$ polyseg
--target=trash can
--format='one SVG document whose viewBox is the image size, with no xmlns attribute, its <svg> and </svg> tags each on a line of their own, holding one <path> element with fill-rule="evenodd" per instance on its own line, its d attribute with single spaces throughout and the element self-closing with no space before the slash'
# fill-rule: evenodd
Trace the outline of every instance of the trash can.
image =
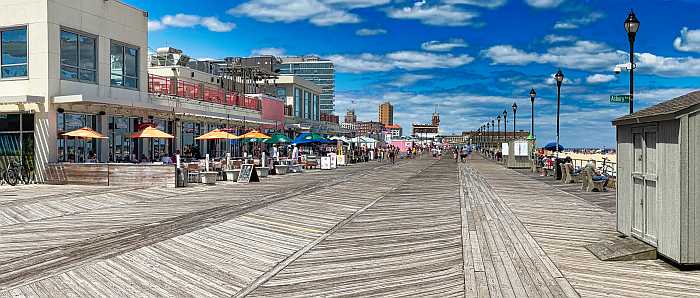
<svg viewBox="0 0 700 298">
<path fill-rule="evenodd" d="M 185 168 L 176 168 L 176 187 L 186 187 L 188 182 L 187 171 Z"/>
</svg>

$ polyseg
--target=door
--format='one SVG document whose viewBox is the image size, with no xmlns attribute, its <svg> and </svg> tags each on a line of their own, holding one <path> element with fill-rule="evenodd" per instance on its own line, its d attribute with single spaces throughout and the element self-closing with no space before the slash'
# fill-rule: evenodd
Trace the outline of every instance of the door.
<svg viewBox="0 0 700 298">
<path fill-rule="evenodd" d="M 657 134 L 656 127 L 642 127 L 633 130 L 633 147 L 634 163 L 632 175 L 633 185 L 633 217 L 632 235 L 654 246 L 657 244 L 658 221 L 658 207 L 656 186 L 657 184 L 657 154 L 656 150 L 657 140 Z"/>
</svg>

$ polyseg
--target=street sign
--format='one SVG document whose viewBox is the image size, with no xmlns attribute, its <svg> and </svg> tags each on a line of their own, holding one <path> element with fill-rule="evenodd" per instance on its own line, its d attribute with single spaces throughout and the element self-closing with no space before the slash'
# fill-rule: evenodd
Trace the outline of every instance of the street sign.
<svg viewBox="0 0 700 298">
<path fill-rule="evenodd" d="M 630 101 L 630 95 L 611 95 L 610 98 L 610 102 L 613 103 L 629 103 Z"/>
</svg>

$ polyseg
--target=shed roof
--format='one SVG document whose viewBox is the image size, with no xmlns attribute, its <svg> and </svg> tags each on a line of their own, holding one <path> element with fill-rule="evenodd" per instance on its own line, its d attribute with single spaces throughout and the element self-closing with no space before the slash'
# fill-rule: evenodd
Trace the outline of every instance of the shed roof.
<svg viewBox="0 0 700 298">
<path fill-rule="evenodd" d="M 688 110 L 694 107 L 700 107 L 700 91 L 695 91 L 670 100 L 662 102 L 653 106 L 643 109 L 632 114 L 623 116 L 613 120 L 613 125 L 618 125 L 634 123 L 639 123 L 672 119 L 681 114 L 689 112 Z"/>
</svg>

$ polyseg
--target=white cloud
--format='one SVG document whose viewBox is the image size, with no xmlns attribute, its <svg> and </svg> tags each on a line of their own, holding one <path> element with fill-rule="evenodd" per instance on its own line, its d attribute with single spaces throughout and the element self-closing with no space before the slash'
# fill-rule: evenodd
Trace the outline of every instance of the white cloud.
<svg viewBox="0 0 700 298">
<path fill-rule="evenodd" d="M 251 55 L 254 56 L 270 55 L 278 57 L 280 56 L 284 56 L 286 53 L 285 49 L 281 48 L 262 48 L 258 49 L 254 49 L 251 51 Z"/>
<path fill-rule="evenodd" d="M 614 75 L 594 74 L 592 75 L 591 75 L 586 78 L 586 82 L 590 84 L 597 84 L 610 82 L 617 79 L 615 78 L 618 78 Z"/>
<path fill-rule="evenodd" d="M 639 73 L 650 73 L 662 76 L 671 77 L 678 77 L 689 76 L 700 77 L 700 59 L 691 57 L 665 57 L 659 56 L 649 53 L 641 53 L 635 55 L 637 59 L 636 63 L 639 71 Z"/>
<path fill-rule="evenodd" d="M 544 41 L 551 44 L 555 43 L 570 42 L 577 40 L 576 36 L 567 35 L 563 35 L 549 34 L 544 37 Z"/>
<path fill-rule="evenodd" d="M 604 14 L 598 12 L 594 12 L 583 17 L 570 19 L 570 20 L 559 21 L 554 25 L 554 29 L 560 29 L 564 30 L 569 29 L 575 29 L 585 25 L 591 24 L 604 17 Z"/>
<path fill-rule="evenodd" d="M 522 65 L 530 64 L 539 60 L 540 55 L 536 53 L 528 53 L 522 50 L 516 48 L 510 45 L 496 45 L 482 51 L 482 55 L 492 60 L 492 64 Z"/>
<path fill-rule="evenodd" d="M 387 4 L 391 2 L 391 0 L 322 0 L 325 4 L 337 5 L 350 8 L 361 8 L 377 6 Z"/>
<path fill-rule="evenodd" d="M 443 26 L 455 26 L 478 25 L 474 20 L 478 17 L 478 13 L 466 10 L 450 5 L 439 5 L 433 6 L 427 5 L 425 1 L 421 2 L 418 2 L 411 6 L 400 8 L 387 9 L 387 15 L 392 18 L 399 19 L 404 19 L 417 20 L 426 25 Z"/>
<path fill-rule="evenodd" d="M 165 15 L 159 20 L 148 20 L 148 31 L 156 31 L 168 28 L 168 27 L 185 28 L 192 28 L 198 26 L 202 26 L 213 32 L 228 32 L 233 30 L 237 26 L 231 22 L 224 22 L 215 17 L 203 17 L 196 15 L 192 15 L 179 13 L 175 15 Z"/>
<path fill-rule="evenodd" d="M 428 80 L 433 78 L 435 77 L 431 75 L 411 74 L 404 74 L 388 84 L 394 86 L 399 87 L 403 87 L 412 85 L 418 82 L 419 81 Z"/>
<path fill-rule="evenodd" d="M 346 24 L 357 23 L 361 22 L 360 18 L 357 15 L 343 11 L 337 10 L 330 10 L 328 12 L 316 15 L 309 19 L 309 22 L 318 26 L 331 26 L 339 24 Z"/>
<path fill-rule="evenodd" d="M 382 55 L 378 55 L 366 53 L 358 55 L 331 55 L 326 57 L 334 62 L 335 69 L 340 72 L 358 73 L 375 72 L 382 72 L 397 69 L 415 70 L 420 69 L 447 68 L 455 68 L 472 62 L 474 58 L 468 55 L 437 54 L 433 53 L 412 51 L 398 51 Z"/>
<path fill-rule="evenodd" d="M 375 29 L 363 28 L 356 31 L 355 34 L 359 36 L 372 36 L 385 34 L 388 32 L 384 29 L 379 29 L 381 28 Z"/>
<path fill-rule="evenodd" d="M 262 22 L 283 22 L 287 23 L 306 20 L 315 25 L 320 26 L 330 26 L 338 24 L 351 23 L 358 23 L 361 21 L 359 17 L 339 7 L 333 6 L 329 4 L 340 4 L 352 7 L 361 7 L 374 3 L 380 3 L 384 1 L 360 0 L 333 1 L 307 0 L 251 0 L 226 11 L 230 14 L 250 17 Z"/>
<path fill-rule="evenodd" d="M 533 7 L 540 8 L 554 8 L 560 5 L 565 0 L 525 0 L 525 2 L 529 5 Z"/>
<path fill-rule="evenodd" d="M 680 32 L 680 36 L 675 38 L 673 45 L 678 51 L 689 52 L 700 52 L 700 29 L 690 30 L 686 27 L 683 27 Z"/>
<path fill-rule="evenodd" d="M 476 6 L 493 9 L 493 8 L 497 8 L 504 5 L 507 1 L 508 0 L 443 0 L 444 3 L 451 4 L 463 4 Z"/>
<path fill-rule="evenodd" d="M 447 52 L 452 50 L 455 48 L 461 48 L 466 47 L 469 45 L 463 41 L 465 40 L 459 39 L 451 39 L 445 42 L 439 41 L 435 41 L 435 40 L 422 43 L 421 47 L 423 50 L 430 51 Z"/>
<path fill-rule="evenodd" d="M 148 31 L 158 31 L 163 29 L 166 27 L 160 21 L 154 20 L 149 20 L 148 23 Z"/>
</svg>

